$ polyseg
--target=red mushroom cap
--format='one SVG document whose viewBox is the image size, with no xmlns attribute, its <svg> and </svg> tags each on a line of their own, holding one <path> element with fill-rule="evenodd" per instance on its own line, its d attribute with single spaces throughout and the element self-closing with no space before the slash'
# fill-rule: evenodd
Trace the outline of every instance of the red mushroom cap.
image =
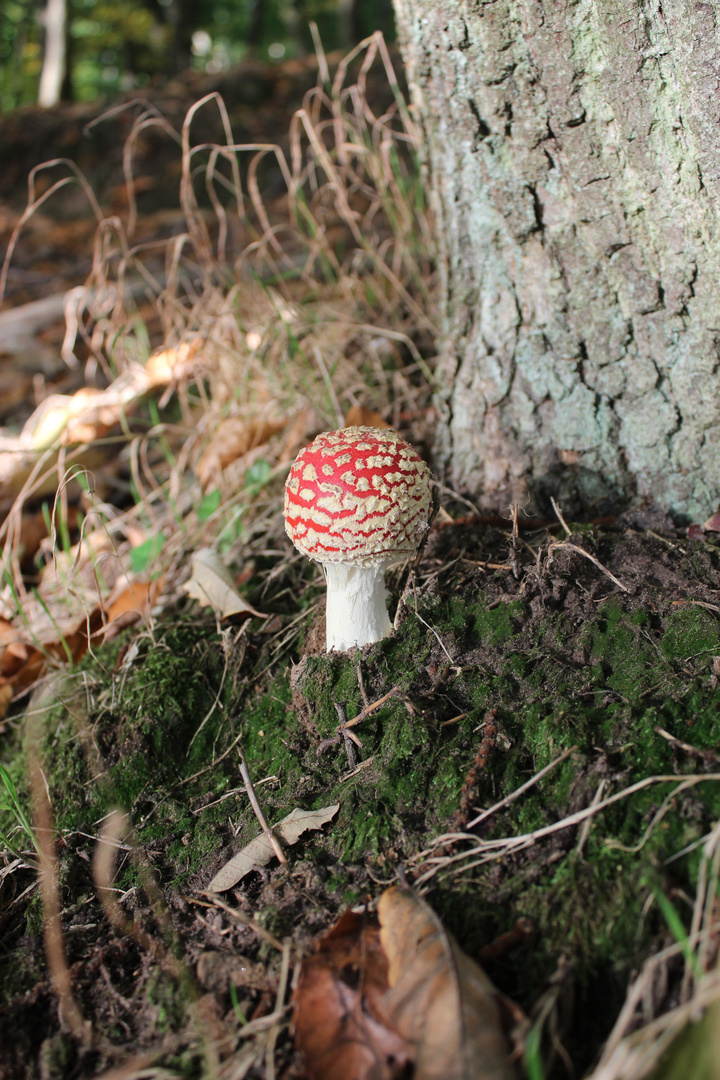
<svg viewBox="0 0 720 1080">
<path fill-rule="evenodd" d="M 351 427 L 321 434 L 298 454 L 287 479 L 284 508 L 286 532 L 298 550 L 318 562 L 349 562 L 369 566 L 415 553 L 427 528 L 431 505 L 430 472 L 415 450 L 394 431 L 367 427 Z"/>
</svg>

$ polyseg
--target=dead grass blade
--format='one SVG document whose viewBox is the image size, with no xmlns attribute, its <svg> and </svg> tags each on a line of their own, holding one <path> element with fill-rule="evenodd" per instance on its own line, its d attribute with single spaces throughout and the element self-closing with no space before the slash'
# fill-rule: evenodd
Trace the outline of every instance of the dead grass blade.
<svg viewBox="0 0 720 1080">
<path fill-rule="evenodd" d="M 663 803 L 665 810 L 671 805 L 672 799 L 682 792 L 704 782 L 720 782 L 720 773 L 708 773 L 701 775 L 662 775 L 646 777 L 614 794 L 547 826 L 528 833 L 477 842 L 477 838 L 471 834 L 447 834 L 438 838 L 431 847 L 418 854 L 413 861 L 421 872 L 414 882 L 415 888 L 423 885 L 440 871 L 454 865 L 462 873 L 532 846 L 537 842 L 559 831 L 578 825 L 600 813 L 607 808 L 648 787 L 659 784 L 672 783 L 677 785 Z M 458 839 L 471 841 L 476 844 L 468 850 L 452 855 L 432 855 L 438 848 Z M 497 806 L 505 805 L 518 795 L 519 791 Z M 522 787 L 528 786 L 540 779 L 539 774 Z M 654 825 L 661 819 L 663 813 L 658 813 L 653 820 Z M 545 771 L 559 763 L 559 759 L 547 766 Z"/>
<path fill-rule="evenodd" d="M 52 985 L 58 999 L 58 1009 L 61 1022 L 66 1025 L 79 1045 L 86 1047 L 92 1043 L 92 1030 L 90 1024 L 84 1020 L 73 992 L 62 933 L 60 899 L 57 875 L 57 861 L 55 852 L 49 795 L 39 762 L 36 757 L 30 768 L 31 788 L 35 812 L 36 836 L 40 855 L 39 874 L 43 907 L 43 920 L 46 956 Z"/>
</svg>

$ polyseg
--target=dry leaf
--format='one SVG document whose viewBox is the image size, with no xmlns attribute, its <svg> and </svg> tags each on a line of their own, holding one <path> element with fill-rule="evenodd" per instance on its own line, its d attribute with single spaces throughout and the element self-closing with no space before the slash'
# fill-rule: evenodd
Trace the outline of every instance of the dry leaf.
<svg viewBox="0 0 720 1080">
<path fill-rule="evenodd" d="M 353 405 L 348 411 L 345 417 L 344 427 L 357 426 L 373 427 L 385 429 L 389 429 L 393 426 L 386 422 L 380 413 L 374 410 L 361 406 Z"/>
<path fill-rule="evenodd" d="M 10 684 L 0 680 L 0 721 L 5 717 L 13 697 L 13 689 Z"/>
<path fill-rule="evenodd" d="M 145 363 L 144 374 L 146 389 L 150 389 L 165 385 L 172 380 L 176 380 L 185 376 L 189 373 L 202 342 L 201 338 L 196 338 L 189 342 L 184 342 L 175 347 L 163 349 L 153 354 Z"/>
<path fill-rule="evenodd" d="M 303 961 L 297 989 L 294 996 L 294 1024 L 297 1046 L 311 1080 L 395 1080 L 406 1075 L 411 1059 L 408 1045 L 390 1023 L 384 1003 L 387 986 L 387 960 L 380 944 L 377 919 L 347 911 L 330 931 L 319 940 L 316 953 Z"/>
<path fill-rule="evenodd" d="M 711 515 L 702 525 L 702 530 L 707 531 L 720 532 L 720 509 Z"/>
<path fill-rule="evenodd" d="M 232 858 L 215 876 L 207 887 L 210 892 L 222 892 L 232 887 L 252 869 L 266 865 L 275 855 L 274 849 L 265 834 L 261 833 Z M 296 808 L 272 828 L 274 833 L 285 845 L 294 845 L 305 831 L 319 829 L 334 817 L 339 808 L 339 803 L 316 810 L 303 810 Z"/>
<path fill-rule="evenodd" d="M 231 417 L 221 422 L 214 433 L 211 442 L 202 454 L 195 468 L 196 474 L 204 486 L 217 477 L 218 472 L 223 470 L 231 463 L 267 441 L 286 426 L 286 421 L 264 419 L 244 420 L 239 417 Z"/>
<path fill-rule="evenodd" d="M 501 1016 L 495 989 L 481 968 L 462 951 L 429 906 L 409 890 L 390 888 L 383 893 L 378 904 L 381 942 L 388 958 L 390 990 L 386 998 L 389 1015 L 399 1031 L 415 1049 L 414 1080 L 513 1080 L 515 1073 L 510 1060 L 510 1050 L 501 1026 Z"/>
<path fill-rule="evenodd" d="M 223 617 L 241 614 L 263 618 L 267 617 L 253 608 L 240 596 L 230 572 L 225 566 L 217 552 L 204 547 L 193 555 L 191 577 L 182 587 L 189 596 L 195 599 L 202 605 L 214 608 Z"/>
<path fill-rule="evenodd" d="M 159 577 L 149 582 L 136 581 L 124 586 L 119 582 L 104 604 L 106 623 L 101 632 L 104 640 L 112 640 L 120 631 L 148 614 L 153 604 L 161 592 L 164 584 L 164 577 Z"/>
<path fill-rule="evenodd" d="M 29 651 L 28 642 L 14 625 L 5 618 L 0 618 L 0 677 L 9 678 L 26 663 L 29 657 Z"/>
</svg>

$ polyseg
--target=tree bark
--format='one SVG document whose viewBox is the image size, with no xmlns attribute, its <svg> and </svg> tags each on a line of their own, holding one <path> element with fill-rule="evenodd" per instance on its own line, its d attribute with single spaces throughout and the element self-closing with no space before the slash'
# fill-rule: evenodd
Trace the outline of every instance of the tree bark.
<svg viewBox="0 0 720 1080">
<path fill-rule="evenodd" d="M 555 492 L 568 499 L 575 491 L 586 503 L 636 494 L 691 516 L 714 509 L 720 496 L 720 124 L 718 3 L 672 0 L 393 0 L 412 99 L 425 138 L 422 152 L 436 217 L 441 283 L 440 379 L 444 388 L 437 462 L 453 482 L 491 505 Z"/>
</svg>

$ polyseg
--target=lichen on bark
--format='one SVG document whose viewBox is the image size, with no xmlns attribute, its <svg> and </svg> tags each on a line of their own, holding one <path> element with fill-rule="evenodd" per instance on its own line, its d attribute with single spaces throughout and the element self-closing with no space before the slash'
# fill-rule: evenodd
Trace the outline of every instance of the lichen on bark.
<svg viewBox="0 0 720 1080">
<path fill-rule="evenodd" d="M 496 505 L 547 489 L 575 489 L 586 501 L 604 494 L 649 496 L 675 511 L 698 515 L 713 507 L 720 485 L 719 363 L 720 249 L 717 243 L 720 171 L 717 143 L 720 38 L 711 5 L 610 0 L 606 3 L 439 0 L 394 0 L 399 32 L 415 111 L 423 133 L 422 155 L 437 221 L 442 313 L 440 349 L 443 417 L 436 458 L 454 484 Z"/>
</svg>

